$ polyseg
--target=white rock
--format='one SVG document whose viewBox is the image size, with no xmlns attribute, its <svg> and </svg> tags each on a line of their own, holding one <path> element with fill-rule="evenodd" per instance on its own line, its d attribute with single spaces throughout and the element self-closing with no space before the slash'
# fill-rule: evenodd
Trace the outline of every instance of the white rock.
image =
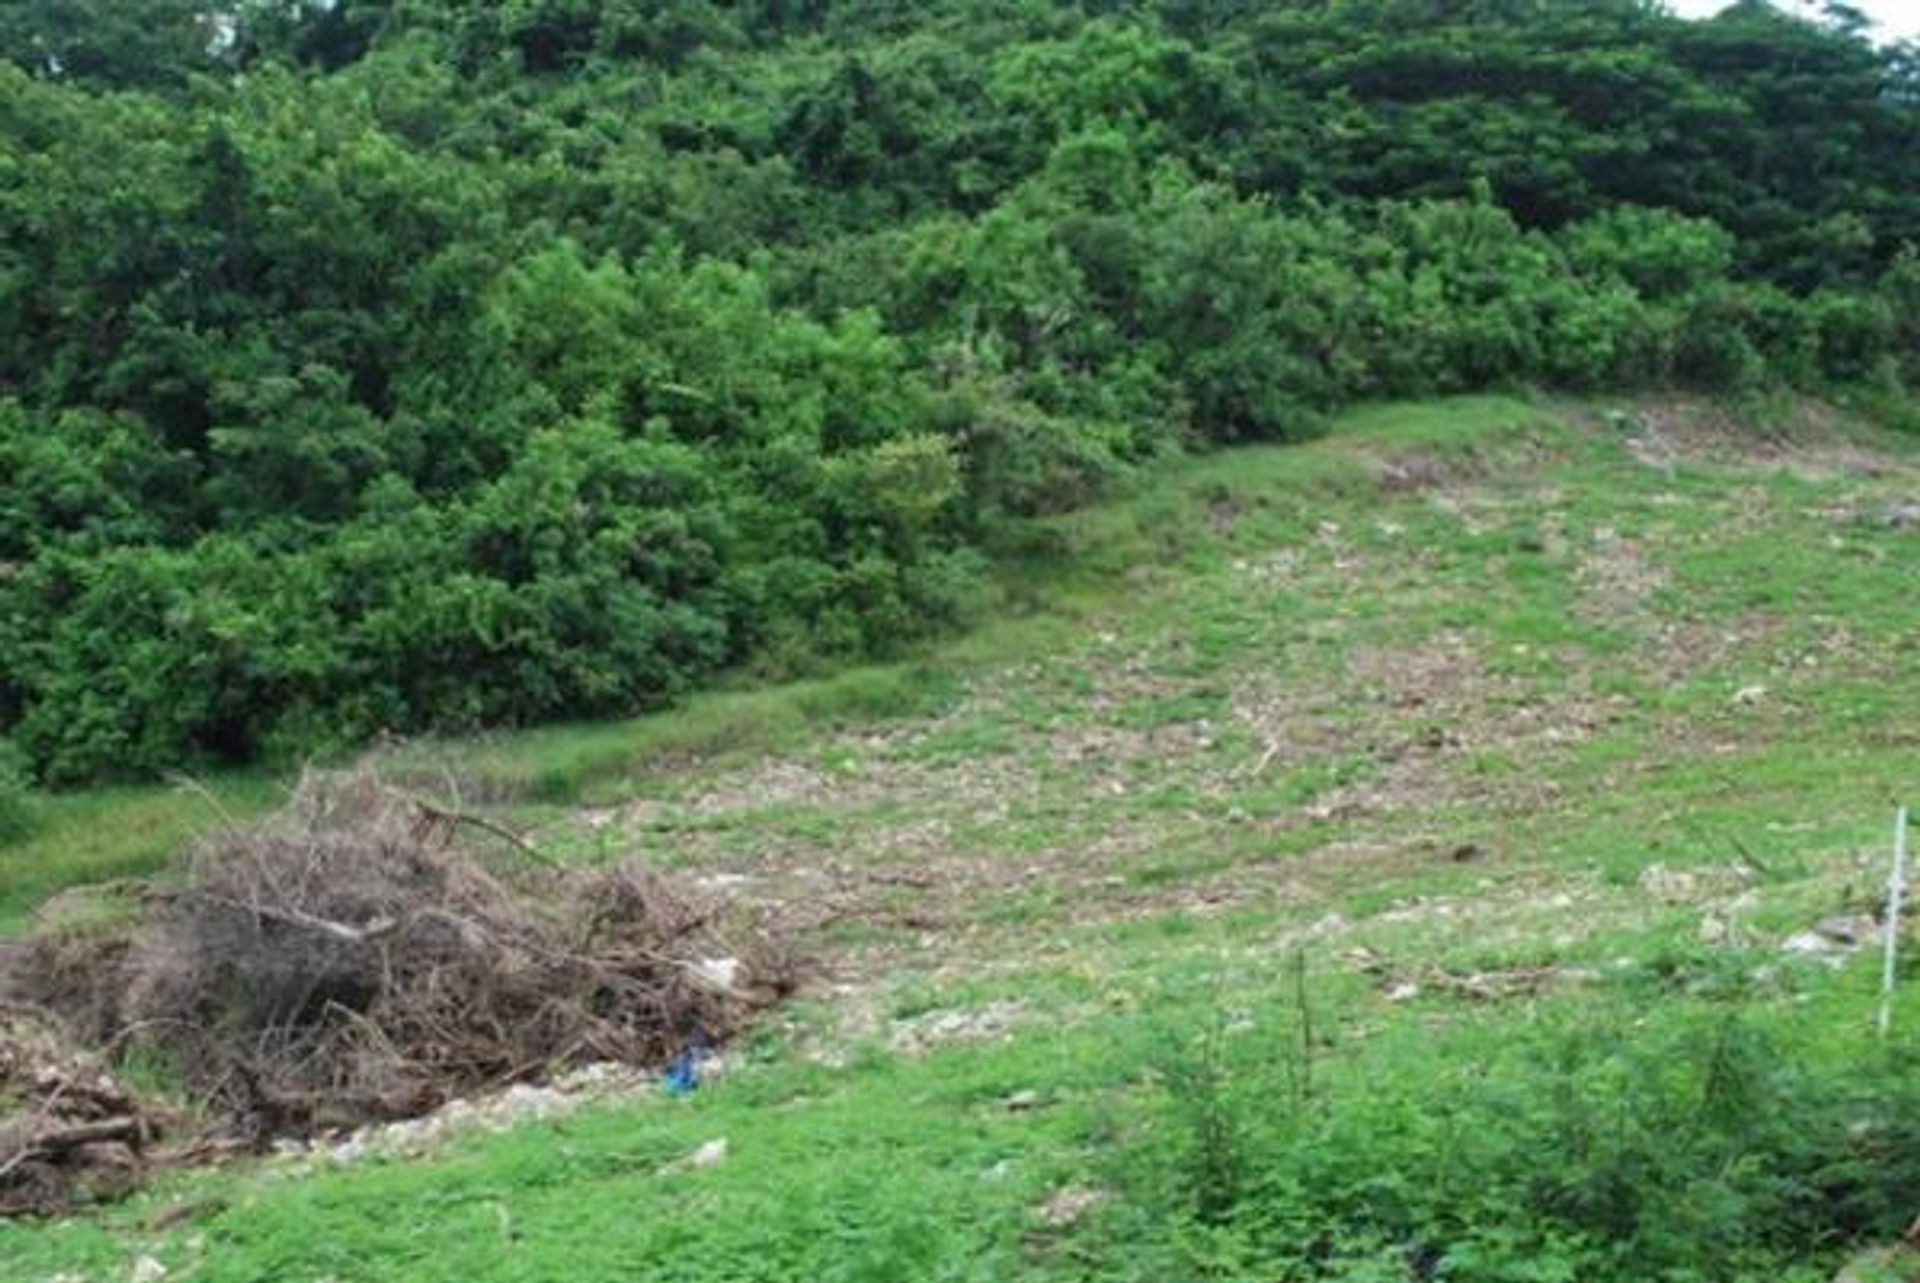
<svg viewBox="0 0 1920 1283">
<path fill-rule="evenodd" d="M 742 964 L 738 958 L 724 957 L 723 958 L 703 959 L 693 964 L 690 969 L 696 977 L 709 986 L 724 991 L 730 991 L 735 988 L 742 970 Z"/>
<path fill-rule="evenodd" d="M 1088 1212 L 1106 1201 L 1109 1196 L 1106 1191 L 1085 1187 L 1068 1187 L 1057 1192 L 1044 1203 L 1040 1210 L 1040 1217 L 1048 1226 L 1063 1227 L 1073 1224 Z"/>
<path fill-rule="evenodd" d="M 684 1162 L 687 1167 L 694 1169 L 711 1168 L 724 1161 L 728 1155 L 729 1143 L 726 1138 L 719 1138 L 703 1144 L 686 1157 Z"/>
<path fill-rule="evenodd" d="M 1682 902 L 1695 898 L 1698 887 L 1697 879 L 1690 873 L 1673 870 L 1659 862 L 1645 868 L 1639 876 L 1638 883 L 1641 889 L 1667 902 L 1674 903 Z"/>
<path fill-rule="evenodd" d="M 1858 948 L 1878 940 L 1881 935 L 1879 924 L 1871 917 L 1861 916 L 1838 916 L 1824 920 L 1814 927 L 1815 933 L 1840 946 L 1850 949 Z"/>
<path fill-rule="evenodd" d="M 1912 501 L 1904 501 L 1893 504 L 1886 513 L 1886 524 L 1892 528 L 1899 529 L 1920 526 L 1920 502 Z"/>
<path fill-rule="evenodd" d="M 1789 937 L 1782 945 L 1782 950 L 1837 968 L 1844 966 L 1849 949 L 1845 946 L 1839 945 L 1815 931 L 1804 931 Z"/>
<path fill-rule="evenodd" d="M 1344 931 L 1351 925 L 1347 917 L 1336 911 L 1328 914 L 1317 920 L 1307 928 L 1307 934 L 1316 937 L 1334 934 Z"/>
<path fill-rule="evenodd" d="M 166 1266 L 152 1256 L 142 1255 L 134 1261 L 130 1275 L 130 1283 L 157 1283 L 166 1278 L 169 1272 Z"/>
</svg>

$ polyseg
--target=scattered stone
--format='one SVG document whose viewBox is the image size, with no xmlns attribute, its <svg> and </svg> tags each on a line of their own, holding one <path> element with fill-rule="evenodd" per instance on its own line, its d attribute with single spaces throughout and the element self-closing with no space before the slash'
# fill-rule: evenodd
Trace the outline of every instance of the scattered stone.
<svg viewBox="0 0 1920 1283">
<path fill-rule="evenodd" d="M 1391 985 L 1383 995 L 1386 1001 L 1396 1003 L 1408 1001 L 1419 996 L 1421 989 L 1418 983 L 1408 980 L 1404 980 Z"/>
<path fill-rule="evenodd" d="M 1892 529 L 1906 529 L 1920 527 L 1920 501 L 1914 500 L 1899 501 L 1890 506 L 1885 515 L 1885 524 Z"/>
<path fill-rule="evenodd" d="M 1339 956 L 1344 963 L 1354 970 L 1371 975 L 1383 975 L 1387 969 L 1387 961 L 1373 950 L 1364 946 L 1355 946 L 1343 951 Z"/>
<path fill-rule="evenodd" d="M 1834 944 L 1850 949 L 1857 949 L 1875 942 L 1881 935 L 1879 924 L 1871 917 L 1863 915 L 1841 915 L 1824 920 L 1813 928 L 1814 932 Z"/>
<path fill-rule="evenodd" d="M 1796 933 L 1782 943 L 1782 951 L 1824 962 L 1835 967 L 1843 965 L 1847 958 L 1875 942 L 1880 936 L 1880 926 L 1870 917 L 1862 915 L 1842 915 L 1824 920 L 1811 929 Z"/>
<path fill-rule="evenodd" d="M 945 1043 L 981 1041 L 1005 1036 L 1025 1015 L 1025 1006 L 1020 1001 L 1003 1000 L 972 1010 L 935 1010 L 895 1024 L 890 1041 L 895 1050 L 912 1055 Z"/>
<path fill-rule="evenodd" d="M 1435 989 L 1453 996 L 1475 1001 L 1496 1002 L 1519 997 L 1531 997 L 1541 992 L 1562 976 L 1558 969 L 1550 966 L 1533 966 L 1461 974 L 1430 966 L 1423 972 L 1423 979 Z"/>
<path fill-rule="evenodd" d="M 1041 1093 L 1032 1089 L 1026 1089 L 1015 1093 L 1004 1101 L 1004 1106 L 1007 1111 L 1016 1113 L 1033 1111 L 1048 1103 L 1047 1098 Z"/>
<path fill-rule="evenodd" d="M 722 992 L 731 993 L 735 991 L 743 970 L 743 964 L 739 959 L 731 957 L 701 959 L 689 967 L 689 972 L 702 982 Z"/>
<path fill-rule="evenodd" d="M 1306 928 L 1304 934 L 1310 938 L 1319 938 L 1339 934 L 1348 930 L 1352 925 L 1349 918 L 1337 911 L 1333 911 L 1320 918 Z"/>
<path fill-rule="evenodd" d="M 1639 876 L 1638 883 L 1642 890 L 1668 903 L 1684 903 L 1697 897 L 1698 881 L 1691 873 L 1671 869 L 1660 862 L 1646 867 Z"/>
<path fill-rule="evenodd" d="M 169 1272 L 165 1265 L 151 1255 L 142 1255 L 134 1261 L 129 1277 L 129 1283 L 159 1283 L 167 1277 Z"/>
<path fill-rule="evenodd" d="M 591 1103 L 616 1096 L 644 1094 L 654 1089 L 652 1073 L 624 1064 L 597 1062 L 566 1073 L 543 1085 L 517 1084 L 487 1096 L 456 1099 L 420 1118 L 364 1126 L 349 1132 L 311 1140 L 283 1139 L 274 1142 L 274 1154 L 301 1167 L 317 1159 L 337 1165 L 350 1165 L 372 1159 L 409 1159 L 429 1155 L 455 1136 L 469 1132 L 501 1132 L 523 1123 L 565 1116 Z M 702 1065 L 703 1074 L 717 1074 L 724 1066 L 717 1057 Z"/>
<path fill-rule="evenodd" d="M 1040 1208 L 1039 1215 L 1043 1223 L 1053 1228 L 1063 1228 L 1073 1225 L 1089 1212 L 1107 1201 L 1110 1196 L 1107 1191 L 1092 1187 L 1072 1186 L 1055 1192 Z"/>
<path fill-rule="evenodd" d="M 690 1169 L 704 1169 L 716 1166 L 728 1158 L 729 1144 L 725 1137 L 705 1142 L 683 1160 L 684 1166 Z"/>
<path fill-rule="evenodd" d="M 1736 707 L 1755 707 L 1765 700 L 1768 693 L 1767 686 L 1756 684 L 1740 688 L 1734 695 L 1732 702 Z"/>
</svg>

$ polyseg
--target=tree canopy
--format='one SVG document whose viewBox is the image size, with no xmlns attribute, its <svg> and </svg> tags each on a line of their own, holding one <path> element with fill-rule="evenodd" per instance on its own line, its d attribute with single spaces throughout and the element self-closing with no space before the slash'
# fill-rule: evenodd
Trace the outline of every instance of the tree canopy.
<svg viewBox="0 0 1920 1283">
<path fill-rule="evenodd" d="M 17 0 L 0 16 L 0 737 L 53 783 L 317 749 L 377 734 L 616 713 L 656 705 L 734 665 L 788 671 L 832 657 L 881 654 L 963 615 L 979 589 L 981 553 L 1011 521 L 1086 501 L 1127 473 L 1183 448 L 1309 434 L 1327 411 L 1355 399 L 1535 382 L 1572 388 L 1910 386 L 1920 368 L 1920 55 L 1870 44 L 1843 5 L 1815 24 L 1751 0 L 1697 23 L 1640 0 L 504 0 Z"/>
</svg>

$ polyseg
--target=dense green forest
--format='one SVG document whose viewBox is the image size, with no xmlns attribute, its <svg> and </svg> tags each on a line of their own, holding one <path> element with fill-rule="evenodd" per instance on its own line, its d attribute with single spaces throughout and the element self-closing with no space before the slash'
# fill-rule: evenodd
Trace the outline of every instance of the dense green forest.
<svg viewBox="0 0 1920 1283">
<path fill-rule="evenodd" d="M 1158 459 L 1215 443 L 1308 436 L 1327 412 L 1358 399 L 1503 386 L 1841 390 L 1895 405 L 1920 371 L 1920 55 L 1872 44 L 1844 5 L 1815 24 L 1750 1 L 1701 23 L 1636 0 L 333 0 L 13 0 L 0 19 L 0 754 L 49 784 L 329 748 L 373 735 L 630 712 L 746 664 L 773 673 L 888 651 L 975 608 L 989 557 L 1024 518 L 1081 504 Z"/>
</svg>

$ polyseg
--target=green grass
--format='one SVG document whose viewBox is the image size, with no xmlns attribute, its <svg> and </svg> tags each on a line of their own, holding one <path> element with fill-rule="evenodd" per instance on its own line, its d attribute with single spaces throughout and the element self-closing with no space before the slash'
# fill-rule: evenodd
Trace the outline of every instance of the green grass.
<svg viewBox="0 0 1920 1283">
<path fill-rule="evenodd" d="M 819 679 L 700 692 L 670 711 L 622 721 L 549 727 L 474 741 L 421 742 L 397 751 L 397 766 L 436 773 L 451 767 L 473 793 L 560 804 L 620 797 L 647 788 L 647 775 L 660 764 L 774 752 L 805 742 L 824 728 L 932 715 L 953 703 L 969 670 L 1070 644 L 1086 620 L 1129 592 L 1136 571 L 1193 554 L 1210 559 L 1241 538 L 1190 545 L 1183 535 L 1200 509 L 1239 506 L 1261 518 L 1253 541 L 1286 534 L 1290 514 L 1337 497 L 1366 497 L 1375 486 L 1363 459 L 1381 451 L 1417 449 L 1465 459 L 1483 454 L 1546 421 L 1534 406 L 1498 398 L 1466 398 L 1453 402 L 1368 408 L 1354 412 L 1328 441 L 1299 447 L 1254 448 L 1192 459 L 1164 473 L 1134 497 L 1027 527 L 1025 552 L 1009 551 L 997 570 L 1001 612 L 912 662 L 851 668 Z M 242 816 L 256 813 L 280 795 L 280 785 L 258 774 L 239 774 L 199 782 L 218 802 L 181 786 L 139 786 L 63 794 L 42 802 L 33 834 L 0 852 L 0 936 L 19 932 L 36 903 L 64 887 L 160 872 L 197 833 L 220 821 L 222 808 Z M 1227 631 L 1217 643 L 1231 647 L 1238 633 Z M 1457 431 L 1462 418 L 1475 423 L 1474 432 Z"/>
<path fill-rule="evenodd" d="M 1872 518 L 1920 484 L 1920 451 L 1898 439 L 1813 434 L 1764 458 L 1686 448 L 1671 468 L 1637 462 L 1624 435 L 1524 401 L 1481 398 L 1359 411 L 1321 442 L 1197 458 L 1110 505 L 1039 524 L 1009 542 L 998 615 L 907 662 L 788 686 L 713 692 L 661 717 L 412 749 L 494 797 L 554 851 L 738 878 L 749 902 L 842 906 L 804 945 L 829 961 L 836 984 L 768 1022 L 728 1075 L 686 1101 L 645 1097 L 496 1136 L 466 1135 L 432 1156 L 288 1178 L 247 1169 L 173 1176 L 128 1204 L 64 1224 L 0 1226 L 0 1277 L 121 1279 L 143 1252 L 196 1279 L 1072 1279 L 1827 1280 L 1847 1255 L 1911 1219 L 1907 1125 L 1920 1019 L 1909 964 L 1893 1042 L 1871 1038 L 1876 961 L 1863 953 L 1836 967 L 1782 953 L 1780 941 L 1838 912 L 1863 912 L 1883 884 L 1891 804 L 1920 778 L 1920 600 L 1910 590 L 1920 536 Z M 60 884 L 158 867 L 201 803 L 159 790 L 60 798 L 33 845 L 7 852 L 0 897 L 13 913 Z M 202 1208 L 175 1229 L 148 1231 L 146 1218 L 182 1199 Z M 272 796 L 265 780 L 220 782 L 245 807 Z M 688 1171 L 677 1160 L 723 1137 L 725 1161 Z M 1306 1049 L 1292 958 L 1308 963 Z"/>
<path fill-rule="evenodd" d="M 1502 1112 L 1565 1081 L 1547 1058 L 1575 1057 L 1593 1110 L 1615 1089 L 1682 1102 L 1698 1085 L 1657 1080 L 1653 1069 L 1694 1071 L 1672 1057 L 1726 1017 L 1725 1001 L 1671 994 L 1672 982 L 1627 980 L 1529 1008 L 1525 1020 L 1428 999 L 1405 1005 L 1401 1022 L 1382 1029 L 1380 999 L 1345 978 L 1311 976 L 1308 997 L 1327 1026 L 1311 1052 L 1312 1103 L 1294 1104 L 1286 1065 L 1298 1018 L 1284 988 L 1248 971 L 1241 934 L 1185 918 L 1128 934 L 1129 950 L 1156 963 L 1077 985 L 1013 977 L 1003 993 L 1073 1015 L 1070 1024 L 913 1057 L 865 1044 L 836 1067 L 807 1061 L 778 1039 L 760 1044 L 751 1063 L 686 1100 L 654 1098 L 454 1142 L 430 1162 L 394 1160 L 265 1181 L 237 1174 L 175 1178 L 123 1207 L 58 1226 L 0 1228 L 8 1277 L 123 1277 L 133 1254 L 148 1252 L 197 1279 L 473 1280 L 565 1277 L 578 1280 L 1240 1278 L 1224 1263 L 1294 1255 L 1308 1240 L 1289 1238 L 1289 1206 L 1310 1210 L 1345 1182 L 1377 1222 L 1331 1247 L 1356 1259 L 1392 1260 L 1389 1226 L 1453 1199 L 1482 1209 L 1478 1224 L 1443 1231 L 1457 1257 L 1523 1231 L 1465 1183 L 1476 1170 L 1509 1180 L 1506 1156 L 1487 1145 L 1495 1129 L 1526 1120 Z M 1743 1002 L 1747 1027 L 1793 1052 L 1828 1083 L 1909 1058 L 1833 1032 L 1862 1028 L 1866 1007 L 1858 986 L 1819 972 Z M 1193 1219 L 1185 1210 L 1206 1164 L 1187 1129 L 1196 1102 L 1224 1110 L 1236 1181 L 1263 1169 L 1303 1169 L 1327 1184 L 1313 1191 L 1231 1192 L 1225 1216 Z M 902 991 L 895 1018 L 922 1021 L 952 1000 L 981 1004 L 994 991 L 977 984 Z M 1049 1225 L 1047 1205 L 1071 1189 L 1098 1190 L 1102 1201 L 1074 1226 Z M 1190 1082 L 1215 1019 L 1234 1031 L 1212 1084 Z M 189 1231 L 146 1232 L 142 1221 L 182 1199 L 205 1208 Z M 1654 1139 L 1635 1133 L 1586 1161 L 1638 1163 Z M 1408 1187 L 1422 1167 L 1438 1163 L 1456 1189 Z M 1576 1155 L 1517 1151 L 1514 1160 L 1576 1170 Z M 683 1162 L 702 1145 L 725 1140 L 726 1158 L 706 1169 Z M 1444 1099 L 1461 1112 L 1449 1122 L 1421 1108 Z M 1742 1242 L 1741 1256 L 1779 1262 Z M 1466 1278 L 1526 1277 L 1462 1271 Z"/>
<path fill-rule="evenodd" d="M 24 839 L 0 849 L 0 937 L 23 929 L 34 908 L 54 893 L 74 886 L 158 874 L 170 869 L 194 838 L 230 818 L 242 819 L 259 813 L 279 795 L 278 787 L 262 775 L 229 775 L 189 785 L 127 787 L 57 795 L 38 800 L 35 826 Z"/>
</svg>

